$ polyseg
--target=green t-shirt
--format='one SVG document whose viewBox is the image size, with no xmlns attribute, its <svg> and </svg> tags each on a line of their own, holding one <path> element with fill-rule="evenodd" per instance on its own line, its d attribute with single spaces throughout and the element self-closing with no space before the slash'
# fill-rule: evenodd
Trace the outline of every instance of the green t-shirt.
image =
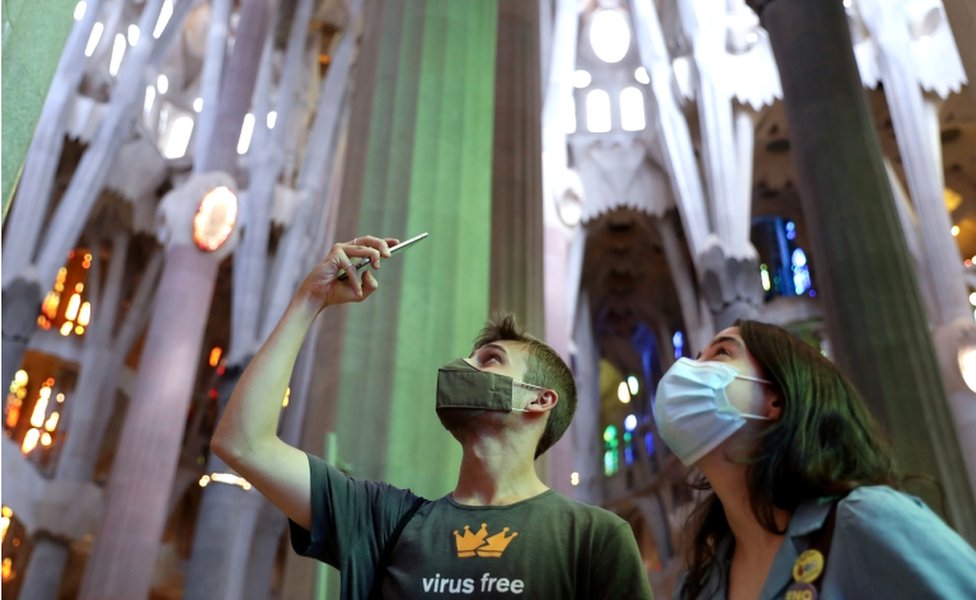
<svg viewBox="0 0 976 600">
<path fill-rule="evenodd" d="M 603 509 L 578 502 L 551 491 L 509 506 L 462 506 L 447 496 L 433 501 L 425 500 L 404 528 L 395 546 L 382 584 L 383 598 L 535 598 L 544 600 L 609 598 L 648 599 L 652 596 L 632 532 L 626 521 Z M 300 554 L 317 558 L 338 568 L 342 575 L 342 598 L 366 599 L 373 582 L 376 563 L 399 520 L 418 497 L 410 492 L 386 484 L 350 478 L 310 455 L 313 531 L 309 532 L 292 523 L 292 546 Z"/>
</svg>

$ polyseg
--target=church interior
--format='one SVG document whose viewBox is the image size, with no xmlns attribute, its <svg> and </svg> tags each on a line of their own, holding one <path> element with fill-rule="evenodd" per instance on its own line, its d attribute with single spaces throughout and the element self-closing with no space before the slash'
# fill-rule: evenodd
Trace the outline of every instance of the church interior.
<svg viewBox="0 0 976 600">
<path fill-rule="evenodd" d="M 689 472 L 658 439 L 651 411 L 658 379 L 678 357 L 694 357 L 715 333 L 743 317 L 780 324 L 814 345 L 849 374 L 889 433 L 900 464 L 939 483 L 916 491 L 971 544 L 976 543 L 976 129 L 976 5 L 966 0 L 484 0 L 81 0 L 76 3 L 4 2 L 2 304 L 4 401 L 2 451 L 2 594 L 9 598 L 337 598 L 337 571 L 291 552 L 285 518 L 208 448 L 213 429 L 241 372 L 270 333 L 302 278 L 336 242 L 367 234 L 428 238 L 385 262 L 375 298 L 321 314 L 291 377 L 279 437 L 356 477 L 383 480 L 429 497 L 443 496 L 454 484 L 461 452 L 433 412 L 437 366 L 466 354 L 488 314 L 508 310 L 570 363 L 579 389 L 579 407 L 569 432 L 536 465 L 548 487 L 610 510 L 630 522 L 655 596 L 669 597 L 682 566 L 685 520 L 697 496 Z M 804 28 L 805 10 L 830 26 Z"/>
</svg>

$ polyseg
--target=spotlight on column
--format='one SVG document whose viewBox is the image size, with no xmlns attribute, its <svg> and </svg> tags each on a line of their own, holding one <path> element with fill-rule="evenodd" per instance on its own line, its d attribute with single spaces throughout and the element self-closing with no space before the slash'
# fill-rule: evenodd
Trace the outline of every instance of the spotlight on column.
<svg viewBox="0 0 976 600">
<path fill-rule="evenodd" d="M 229 188 L 225 186 L 220 186 L 212 189 L 204 195 L 193 218 L 193 240 L 202 251 L 212 252 L 218 249 L 231 237 L 237 222 L 238 204 L 237 195 Z"/>
</svg>

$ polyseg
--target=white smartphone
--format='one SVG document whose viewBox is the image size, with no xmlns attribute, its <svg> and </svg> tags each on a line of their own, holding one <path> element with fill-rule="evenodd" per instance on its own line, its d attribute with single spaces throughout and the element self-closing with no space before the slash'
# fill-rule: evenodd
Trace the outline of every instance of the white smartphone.
<svg viewBox="0 0 976 600">
<path fill-rule="evenodd" d="M 406 248 L 427 237 L 429 233 L 425 232 L 401 242 L 390 248 L 391 257 Z M 355 264 L 355 269 L 360 272 L 372 263 L 369 258 L 365 258 Z M 346 280 L 348 276 L 344 269 L 341 269 L 337 278 L 340 282 Z"/>
</svg>

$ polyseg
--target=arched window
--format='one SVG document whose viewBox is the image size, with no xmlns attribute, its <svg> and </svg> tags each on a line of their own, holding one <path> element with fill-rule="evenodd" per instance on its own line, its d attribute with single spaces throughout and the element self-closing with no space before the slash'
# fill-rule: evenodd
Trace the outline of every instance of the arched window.
<svg viewBox="0 0 976 600">
<path fill-rule="evenodd" d="M 619 10 L 605 9 L 594 12 L 590 25 L 589 37 L 592 48 L 597 57 L 608 63 L 616 63 L 623 59 L 630 46 L 631 34 L 629 24 Z"/>
<path fill-rule="evenodd" d="M 751 239 L 760 256 L 759 275 L 761 284 L 767 300 L 780 296 L 817 296 L 813 282 L 806 252 L 799 246 L 797 238 L 797 225 L 792 221 L 781 217 L 771 216 L 763 216 L 753 220 Z"/>
<path fill-rule="evenodd" d="M 632 465 L 636 460 L 636 456 L 634 438 L 634 433 L 638 423 L 637 417 L 633 414 L 629 414 L 624 421 L 624 448 L 625 464 Z"/>
<path fill-rule="evenodd" d="M 609 94 L 605 90 L 595 89 L 587 93 L 586 98 L 586 115 L 587 131 L 595 133 L 605 133 L 611 131 L 611 115 Z"/>
<path fill-rule="evenodd" d="M 622 129 L 626 131 L 639 131 L 645 128 L 644 96 L 641 90 L 635 87 L 626 87 L 620 93 L 620 102 L 621 124 Z"/>
<path fill-rule="evenodd" d="M 676 330 L 672 337 L 672 343 L 674 351 L 674 358 L 677 359 L 684 355 L 684 347 L 685 345 L 683 332 L 679 330 Z"/>
</svg>

